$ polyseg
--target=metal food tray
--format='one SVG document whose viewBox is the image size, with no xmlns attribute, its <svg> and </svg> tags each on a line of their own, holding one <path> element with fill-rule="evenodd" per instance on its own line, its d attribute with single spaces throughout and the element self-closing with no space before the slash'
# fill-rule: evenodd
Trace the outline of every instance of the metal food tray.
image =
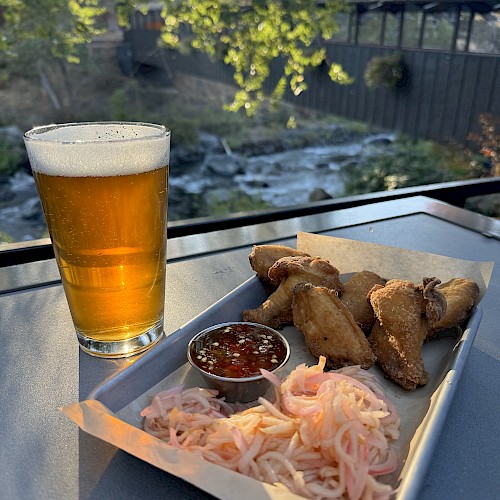
<svg viewBox="0 0 500 500">
<path fill-rule="evenodd" d="M 480 306 L 476 306 L 460 339 L 445 338 L 429 342 L 423 345 L 422 356 L 430 378 L 428 384 L 413 391 L 406 391 L 391 381 L 384 378 L 378 366 L 369 370 L 377 374 L 386 394 L 397 407 L 401 417 L 401 436 L 396 445 L 400 467 L 393 473 L 385 477 L 385 481 L 397 489 L 396 499 L 416 500 L 428 467 L 481 319 L 482 313 Z M 124 421 L 140 428 L 141 421 L 137 411 L 133 406 L 134 417 L 127 417 L 127 407 L 137 400 L 146 400 L 159 390 L 182 382 L 186 386 L 203 384 L 187 363 L 186 351 L 189 340 L 199 331 L 217 323 L 240 320 L 243 309 L 258 307 L 267 297 L 269 292 L 255 275 L 192 320 L 169 335 L 150 351 L 145 354 L 134 363 L 118 372 L 95 388 L 87 398 L 99 401 Z M 292 354 L 286 368 L 280 375 L 284 376 L 301 363 L 314 364 L 318 361 L 310 355 L 300 333 L 293 327 L 286 327 L 283 331 L 290 341 Z"/>
</svg>

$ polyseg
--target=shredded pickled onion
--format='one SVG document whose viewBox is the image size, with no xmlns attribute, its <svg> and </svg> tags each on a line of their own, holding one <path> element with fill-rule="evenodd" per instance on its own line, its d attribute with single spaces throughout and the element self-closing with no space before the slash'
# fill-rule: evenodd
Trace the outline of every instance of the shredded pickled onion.
<svg viewBox="0 0 500 500">
<path fill-rule="evenodd" d="M 307 498 L 350 498 L 389 498 L 394 491 L 392 487 L 377 480 L 378 476 L 393 472 L 397 466 L 397 457 L 390 443 L 399 437 L 399 416 L 394 406 L 388 401 L 374 376 L 357 366 L 324 373 L 325 358 L 320 357 L 318 364 L 310 367 L 301 364 L 282 382 L 274 375 L 263 372 L 276 387 L 277 398 L 274 404 L 261 397 L 258 406 L 234 413 L 229 405 L 216 397 L 216 391 L 198 388 L 183 390 L 179 387 L 159 393 L 141 413 L 145 418 L 144 429 L 173 446 L 198 454 L 206 460 L 291 491 Z"/>
</svg>

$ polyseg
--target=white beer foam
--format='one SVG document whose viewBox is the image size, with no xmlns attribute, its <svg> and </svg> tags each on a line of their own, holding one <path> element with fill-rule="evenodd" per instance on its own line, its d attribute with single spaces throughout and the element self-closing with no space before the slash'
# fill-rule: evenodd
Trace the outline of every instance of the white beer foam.
<svg viewBox="0 0 500 500">
<path fill-rule="evenodd" d="M 47 174 L 71 177 L 106 176 L 128 175 L 153 170 L 168 165 L 169 157 L 170 133 L 156 127 L 133 123 L 91 123 L 89 124 L 73 124 L 69 126 L 60 125 L 46 130 L 42 127 L 26 133 L 25 144 L 33 171 Z"/>
</svg>

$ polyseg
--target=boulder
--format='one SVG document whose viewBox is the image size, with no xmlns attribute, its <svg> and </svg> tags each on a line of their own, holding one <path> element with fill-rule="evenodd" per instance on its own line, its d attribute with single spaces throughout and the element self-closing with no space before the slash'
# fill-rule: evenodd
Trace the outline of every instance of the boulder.
<svg viewBox="0 0 500 500">
<path fill-rule="evenodd" d="M 9 126 L 0 127 L 0 142 L 4 142 L 14 146 L 24 145 L 23 137 L 24 135 L 22 130 L 18 127 L 14 125 Z"/>
<path fill-rule="evenodd" d="M 43 213 L 40 201 L 38 197 L 30 198 L 23 203 L 20 208 L 21 216 L 24 220 L 39 220 L 39 221 L 43 220 Z"/>
<path fill-rule="evenodd" d="M 15 194 L 12 190 L 9 182 L 8 181 L 4 182 L 2 181 L 2 177 L 8 177 L 6 176 L 0 176 L 0 202 L 4 202 L 12 200 L 15 196 Z"/>
<path fill-rule="evenodd" d="M 315 188 L 309 195 L 309 200 L 310 202 L 314 202 L 323 200 L 332 199 L 333 197 L 324 190 L 321 188 Z"/>
<path fill-rule="evenodd" d="M 212 154 L 206 157 L 204 167 L 208 172 L 225 177 L 233 177 L 238 174 L 243 174 L 245 171 L 246 160 L 238 154 Z"/>
</svg>

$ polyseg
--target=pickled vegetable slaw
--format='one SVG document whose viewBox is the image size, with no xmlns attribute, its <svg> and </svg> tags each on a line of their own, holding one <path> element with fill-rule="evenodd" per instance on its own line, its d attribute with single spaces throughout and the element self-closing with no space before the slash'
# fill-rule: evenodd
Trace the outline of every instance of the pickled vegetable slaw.
<svg viewBox="0 0 500 500">
<path fill-rule="evenodd" d="M 374 376 L 358 367 L 349 367 L 330 372 L 324 372 L 325 358 L 320 356 L 319 364 L 309 367 L 301 363 L 283 382 L 276 376 L 263 370 L 264 375 L 276 386 L 276 400 L 274 404 L 263 398 L 259 398 L 259 405 L 236 413 L 231 406 L 216 397 L 216 391 L 198 388 L 184 390 L 180 386 L 157 394 L 150 405 L 140 413 L 145 418 L 144 429 L 173 446 L 195 453 L 209 461 L 308 498 L 389 498 L 393 492 L 392 487 L 377 480 L 377 477 L 394 471 L 397 466 L 396 454 L 390 444 L 399 437 L 399 417 L 397 411 L 384 395 Z"/>
</svg>

